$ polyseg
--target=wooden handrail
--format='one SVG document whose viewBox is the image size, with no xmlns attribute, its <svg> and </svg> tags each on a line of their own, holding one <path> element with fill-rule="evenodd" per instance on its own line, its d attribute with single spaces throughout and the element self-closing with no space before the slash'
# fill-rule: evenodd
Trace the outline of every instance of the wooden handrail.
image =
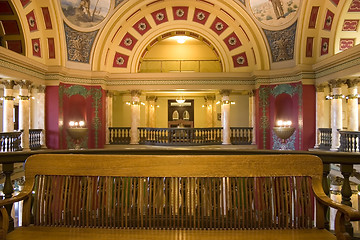
<svg viewBox="0 0 360 240">
<path fill-rule="evenodd" d="M 3 152 L 10 152 L 23 150 L 21 148 L 21 138 L 22 132 L 4 132 L 0 133 L 0 151 Z"/>
<path fill-rule="evenodd" d="M 340 146 L 339 151 L 344 152 L 360 152 L 360 147 L 359 143 L 360 135 L 360 131 L 339 131 L 340 135 Z"/>
</svg>

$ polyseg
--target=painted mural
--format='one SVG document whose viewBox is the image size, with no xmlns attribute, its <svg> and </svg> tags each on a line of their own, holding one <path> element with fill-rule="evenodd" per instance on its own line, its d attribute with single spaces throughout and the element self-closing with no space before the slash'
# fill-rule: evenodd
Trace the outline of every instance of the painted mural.
<svg viewBox="0 0 360 240">
<path fill-rule="evenodd" d="M 110 5 L 110 0 L 61 0 L 61 7 L 66 18 L 73 24 L 80 27 L 85 28 L 91 27 L 96 25 L 102 21 L 106 16 L 109 11 Z"/>
<path fill-rule="evenodd" d="M 267 25 L 272 26 L 278 26 L 286 24 L 294 18 L 301 4 L 301 0 L 250 0 L 250 6 L 253 13 L 257 20 Z"/>
</svg>

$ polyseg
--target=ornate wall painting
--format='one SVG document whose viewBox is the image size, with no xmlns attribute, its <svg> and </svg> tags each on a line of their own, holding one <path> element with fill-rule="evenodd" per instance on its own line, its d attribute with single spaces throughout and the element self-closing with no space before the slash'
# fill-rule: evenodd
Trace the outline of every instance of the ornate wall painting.
<svg viewBox="0 0 360 240">
<path fill-rule="evenodd" d="M 283 61 L 290 60 L 294 58 L 294 50 L 295 42 L 296 30 L 297 22 L 295 22 L 289 27 L 285 29 L 277 31 L 272 31 L 264 29 L 263 30 L 267 38 L 270 48 L 273 62 L 278 62 Z"/>
<path fill-rule="evenodd" d="M 61 6 L 63 12 L 65 17 L 73 24 L 79 27 L 83 28 L 87 28 L 92 27 L 100 23 L 106 16 L 110 8 L 110 4 L 111 0 L 60 0 Z"/>
<path fill-rule="evenodd" d="M 69 61 L 79 62 L 84 63 L 89 63 L 90 59 L 90 54 L 94 40 L 98 31 L 98 30 L 90 32 L 80 32 L 73 29 L 64 23 L 64 27 L 67 47 L 67 56 Z"/>
<path fill-rule="evenodd" d="M 301 0 L 250 0 L 250 4 L 251 10 L 257 20 L 266 25 L 273 26 L 280 26 L 285 24 L 289 22 L 294 19 L 299 8 L 301 4 Z"/>
</svg>

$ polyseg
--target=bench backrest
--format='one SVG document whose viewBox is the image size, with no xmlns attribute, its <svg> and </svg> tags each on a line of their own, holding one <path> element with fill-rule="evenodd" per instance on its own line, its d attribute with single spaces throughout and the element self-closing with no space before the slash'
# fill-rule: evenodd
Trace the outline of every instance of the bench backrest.
<svg viewBox="0 0 360 240">
<path fill-rule="evenodd" d="M 313 184 L 321 184 L 322 170 L 322 163 L 320 159 L 311 155 L 233 156 L 213 156 L 203 155 L 199 156 L 159 155 L 155 156 L 143 155 L 39 155 L 30 157 L 26 163 L 26 185 L 34 185 L 35 191 L 33 209 L 34 221 L 36 225 L 135 228 L 144 228 L 205 229 L 209 228 L 226 229 L 309 228 L 313 227 L 314 209 Z"/>
</svg>

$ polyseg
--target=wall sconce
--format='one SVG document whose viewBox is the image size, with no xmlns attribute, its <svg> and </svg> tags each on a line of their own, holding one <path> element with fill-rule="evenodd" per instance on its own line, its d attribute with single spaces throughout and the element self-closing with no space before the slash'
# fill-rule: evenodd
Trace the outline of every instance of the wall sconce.
<svg viewBox="0 0 360 240">
<path fill-rule="evenodd" d="M 210 103 L 209 105 L 205 104 L 201 106 L 204 108 L 206 107 L 211 108 L 212 106 Z"/>
<path fill-rule="evenodd" d="M 85 122 L 83 121 L 78 121 L 80 122 L 76 121 L 69 121 L 69 127 L 74 128 L 79 128 L 79 127 L 81 128 L 85 126 Z"/>
<path fill-rule="evenodd" d="M 277 126 L 280 127 L 291 127 L 292 123 L 292 121 L 288 121 L 278 120 L 277 122 Z"/>
</svg>

